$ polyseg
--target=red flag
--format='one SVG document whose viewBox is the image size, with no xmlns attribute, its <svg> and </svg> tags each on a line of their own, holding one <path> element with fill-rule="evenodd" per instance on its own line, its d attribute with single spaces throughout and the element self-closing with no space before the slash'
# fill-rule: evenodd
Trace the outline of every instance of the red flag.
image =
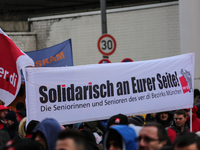
<svg viewBox="0 0 200 150">
<path fill-rule="evenodd" d="M 20 71 L 21 69 L 26 67 L 27 66 L 34 66 L 34 62 L 33 61 L 29 56 L 22 52 L 6 34 L 0 29 L 0 100 L 4 101 L 6 106 L 10 104 L 15 98 L 19 90 L 21 83 L 21 78 Z"/>
</svg>

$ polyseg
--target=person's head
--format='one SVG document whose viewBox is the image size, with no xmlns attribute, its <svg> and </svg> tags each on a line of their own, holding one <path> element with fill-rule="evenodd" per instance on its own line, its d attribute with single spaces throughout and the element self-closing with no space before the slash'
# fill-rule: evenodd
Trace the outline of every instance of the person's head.
<svg viewBox="0 0 200 150">
<path fill-rule="evenodd" d="M 139 115 L 137 116 L 136 116 L 128 118 L 128 122 L 129 124 L 133 124 L 137 126 L 142 126 L 144 123 L 144 117 Z"/>
<path fill-rule="evenodd" d="M 167 138 L 168 138 L 165 128 L 160 124 L 156 122 L 149 122 L 146 124 L 144 124 L 140 131 L 137 140 L 138 138 L 138 149 L 141 150 L 145 149 L 150 150 L 157 150 L 164 146 L 167 142 Z"/>
<path fill-rule="evenodd" d="M 41 123 L 39 121 L 35 120 L 31 120 L 28 124 L 26 130 L 26 134 L 32 134 L 32 132 L 38 123 Z"/>
<path fill-rule="evenodd" d="M 194 133 L 183 133 L 179 135 L 175 140 L 173 145 L 174 149 L 175 150 L 200 150 L 200 137 Z"/>
<path fill-rule="evenodd" d="M 128 117 L 126 115 L 122 114 L 119 114 L 115 115 L 109 118 L 108 122 L 107 123 L 107 130 L 110 126 L 115 125 L 128 125 Z"/>
<path fill-rule="evenodd" d="M 194 98 L 198 97 L 199 99 L 200 97 L 200 93 L 199 89 L 194 89 Z"/>
<path fill-rule="evenodd" d="M 186 109 L 184 109 L 186 116 L 186 118 L 190 117 L 190 108 Z"/>
<path fill-rule="evenodd" d="M 190 117 L 190 108 L 186 108 L 188 109 L 184 109 L 186 116 L 186 118 Z M 197 106 L 193 105 L 192 111 L 192 115 L 197 113 L 198 109 Z"/>
<path fill-rule="evenodd" d="M 174 118 L 175 124 L 177 127 L 183 128 L 187 119 L 186 120 L 186 115 L 184 110 L 182 109 L 178 110 L 176 110 L 174 114 Z"/>
<path fill-rule="evenodd" d="M 37 125 L 34 129 L 33 132 L 33 136 L 32 138 L 36 141 L 37 141 L 42 144 L 45 150 L 54 150 L 56 141 L 57 139 L 57 137 L 60 131 L 62 130 L 60 125 L 59 124 L 55 119 L 51 118 L 47 118 L 45 119 L 39 123 Z"/>
<path fill-rule="evenodd" d="M 167 121 L 169 116 L 168 112 L 162 112 L 160 113 L 159 114 L 159 119 L 162 121 Z"/>
<path fill-rule="evenodd" d="M 194 104 L 199 103 L 200 101 L 199 102 L 200 97 L 200 93 L 199 89 L 194 89 Z"/>
<path fill-rule="evenodd" d="M 16 122 L 17 122 L 17 116 L 16 116 L 14 111 L 10 111 L 5 115 L 4 119 L 4 123 L 7 127 L 10 126 Z"/>
<path fill-rule="evenodd" d="M 68 129 L 61 131 L 58 135 L 56 143 L 55 150 L 87 150 L 88 148 L 88 146 L 86 140 L 85 140 L 83 135 L 77 131 Z"/>
<path fill-rule="evenodd" d="M 91 130 L 85 129 L 83 129 L 79 131 L 82 135 L 83 134 L 84 137 L 88 144 L 90 150 L 99 150 L 99 148 L 97 146 L 97 141 L 95 140 L 97 140 L 95 136 L 95 134 L 99 135 L 97 133 L 93 133 Z"/>
<path fill-rule="evenodd" d="M 136 133 L 134 129 L 126 125 L 114 125 L 116 126 L 111 126 L 106 132 L 104 136 L 103 143 L 105 147 L 104 149 L 107 150 L 137 150 L 138 147 L 136 139 L 137 137 Z"/>
<path fill-rule="evenodd" d="M 41 131 L 37 131 L 35 134 L 35 136 L 34 140 L 38 142 L 43 146 L 44 150 L 48 150 L 47 141 L 45 136 L 44 135 Z"/>
<path fill-rule="evenodd" d="M 17 111 L 18 110 L 25 110 L 25 106 L 23 102 L 18 102 L 15 107 Z"/>
<path fill-rule="evenodd" d="M 0 105 L 0 120 L 3 120 L 5 116 L 8 112 L 9 108 L 8 110 L 8 107 L 3 106 L 5 105 Z"/>
<path fill-rule="evenodd" d="M 23 138 L 21 139 L 15 139 L 10 141 L 4 146 L 3 150 L 43 150 L 43 148 L 41 144 L 29 138 Z"/>
<path fill-rule="evenodd" d="M 122 150 L 122 138 L 120 134 L 115 130 L 110 130 L 107 138 L 106 145 L 107 150 Z"/>
</svg>

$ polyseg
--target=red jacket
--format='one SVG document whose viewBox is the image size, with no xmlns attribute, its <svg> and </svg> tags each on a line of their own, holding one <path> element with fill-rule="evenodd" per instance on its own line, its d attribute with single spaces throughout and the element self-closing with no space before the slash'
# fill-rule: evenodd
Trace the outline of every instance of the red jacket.
<svg viewBox="0 0 200 150">
<path fill-rule="evenodd" d="M 4 124 L 1 120 L 0 123 L 0 129 L 4 128 Z"/>
<path fill-rule="evenodd" d="M 192 132 L 196 132 L 200 131 L 200 120 L 198 117 L 197 119 L 197 114 L 195 113 L 193 113 L 192 118 Z M 190 125 L 190 117 L 189 118 L 188 116 L 187 121 Z"/>
<path fill-rule="evenodd" d="M 32 134 L 27 134 L 26 133 L 25 138 L 32 138 Z"/>
<path fill-rule="evenodd" d="M 168 137 L 169 137 L 172 144 L 173 144 L 175 139 L 177 136 L 178 135 L 181 133 L 180 128 L 176 126 L 174 122 L 173 123 L 168 129 Z M 190 132 L 190 129 L 188 123 L 186 123 L 183 131 L 181 132 Z"/>
<path fill-rule="evenodd" d="M 24 118 L 22 116 L 16 113 L 17 119 L 18 117 L 18 122 L 19 122 Z"/>
<path fill-rule="evenodd" d="M 24 110 L 17 110 L 15 113 L 18 119 L 18 123 L 19 122 L 25 117 L 26 117 L 26 111 Z"/>
</svg>

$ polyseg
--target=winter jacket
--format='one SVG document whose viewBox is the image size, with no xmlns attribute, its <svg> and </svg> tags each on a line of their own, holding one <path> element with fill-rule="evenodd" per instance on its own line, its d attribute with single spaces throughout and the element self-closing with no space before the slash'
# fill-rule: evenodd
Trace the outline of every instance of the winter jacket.
<svg viewBox="0 0 200 150">
<path fill-rule="evenodd" d="M 0 119 L 0 129 L 3 129 L 4 128 L 4 124 Z"/>
<path fill-rule="evenodd" d="M 26 126 L 26 119 L 28 118 L 25 118 L 27 117 L 23 118 L 19 124 L 18 132 L 19 138 L 24 138 L 26 134 L 25 130 Z"/>
<path fill-rule="evenodd" d="M 193 112 L 192 117 L 192 132 L 196 132 L 200 131 L 200 120 L 198 117 L 197 119 L 197 114 L 196 114 L 198 110 L 199 109 L 195 106 L 193 106 L 192 111 Z M 190 117 L 189 118 L 188 116 L 187 121 L 190 125 Z M 190 110 L 189 108 L 188 110 Z"/>
<path fill-rule="evenodd" d="M 200 131 L 200 119 L 196 117 L 198 116 L 195 114 L 193 114 L 192 117 L 192 132 L 196 132 Z M 187 120 L 188 123 L 190 123 L 190 117 L 188 117 Z"/>
<path fill-rule="evenodd" d="M 0 150 L 3 150 L 4 145 L 9 141 L 10 141 L 10 137 L 8 133 L 6 131 L 2 130 L 0 130 Z"/>
<path fill-rule="evenodd" d="M 106 145 L 106 144 L 107 138 L 108 135 L 110 130 L 115 130 L 120 134 L 123 139 L 123 145 L 122 143 L 123 147 L 122 150 L 137 150 L 138 148 L 137 141 L 135 141 L 136 136 L 137 137 L 136 133 L 134 129 L 126 125 L 116 125 L 112 126 L 106 131 L 104 139 L 104 145 Z M 106 146 L 105 147 L 104 149 L 107 150 Z"/>
<path fill-rule="evenodd" d="M 55 119 L 51 118 L 47 118 L 45 119 L 36 126 L 33 131 L 33 135 L 35 135 L 37 131 L 38 131 L 42 132 L 46 140 L 47 145 L 48 149 L 49 150 L 53 150 L 55 149 L 55 145 L 56 143 L 57 137 L 59 133 L 62 129 L 58 122 Z M 33 137 L 34 139 L 34 136 Z"/>
<path fill-rule="evenodd" d="M 168 129 L 168 137 L 169 137 L 172 144 L 173 144 L 174 141 L 177 136 L 179 136 L 180 133 L 183 132 L 190 132 L 189 124 L 186 122 L 184 128 L 184 130 L 182 131 L 181 132 L 180 127 L 177 127 L 174 121 L 173 122 L 169 128 Z"/>
<path fill-rule="evenodd" d="M 16 120 L 13 124 L 7 127 L 4 125 L 4 127 L 5 128 L 1 129 L 7 131 L 11 139 L 12 139 L 18 136 L 18 130 L 19 122 L 17 121 Z"/>
<path fill-rule="evenodd" d="M 25 117 L 26 117 L 26 110 L 18 110 L 15 112 L 18 119 L 18 123 L 19 122 Z"/>
<path fill-rule="evenodd" d="M 196 104 L 195 105 L 197 108 L 198 109 L 196 113 L 197 113 L 197 118 L 199 118 L 200 120 L 200 102 L 199 102 Z"/>
</svg>

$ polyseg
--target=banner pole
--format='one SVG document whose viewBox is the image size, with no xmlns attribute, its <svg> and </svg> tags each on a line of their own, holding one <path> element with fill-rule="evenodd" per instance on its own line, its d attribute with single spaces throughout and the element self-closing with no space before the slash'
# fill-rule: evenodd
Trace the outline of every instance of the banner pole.
<svg viewBox="0 0 200 150">
<path fill-rule="evenodd" d="M 192 132 L 192 108 L 190 108 L 190 132 Z"/>
</svg>

